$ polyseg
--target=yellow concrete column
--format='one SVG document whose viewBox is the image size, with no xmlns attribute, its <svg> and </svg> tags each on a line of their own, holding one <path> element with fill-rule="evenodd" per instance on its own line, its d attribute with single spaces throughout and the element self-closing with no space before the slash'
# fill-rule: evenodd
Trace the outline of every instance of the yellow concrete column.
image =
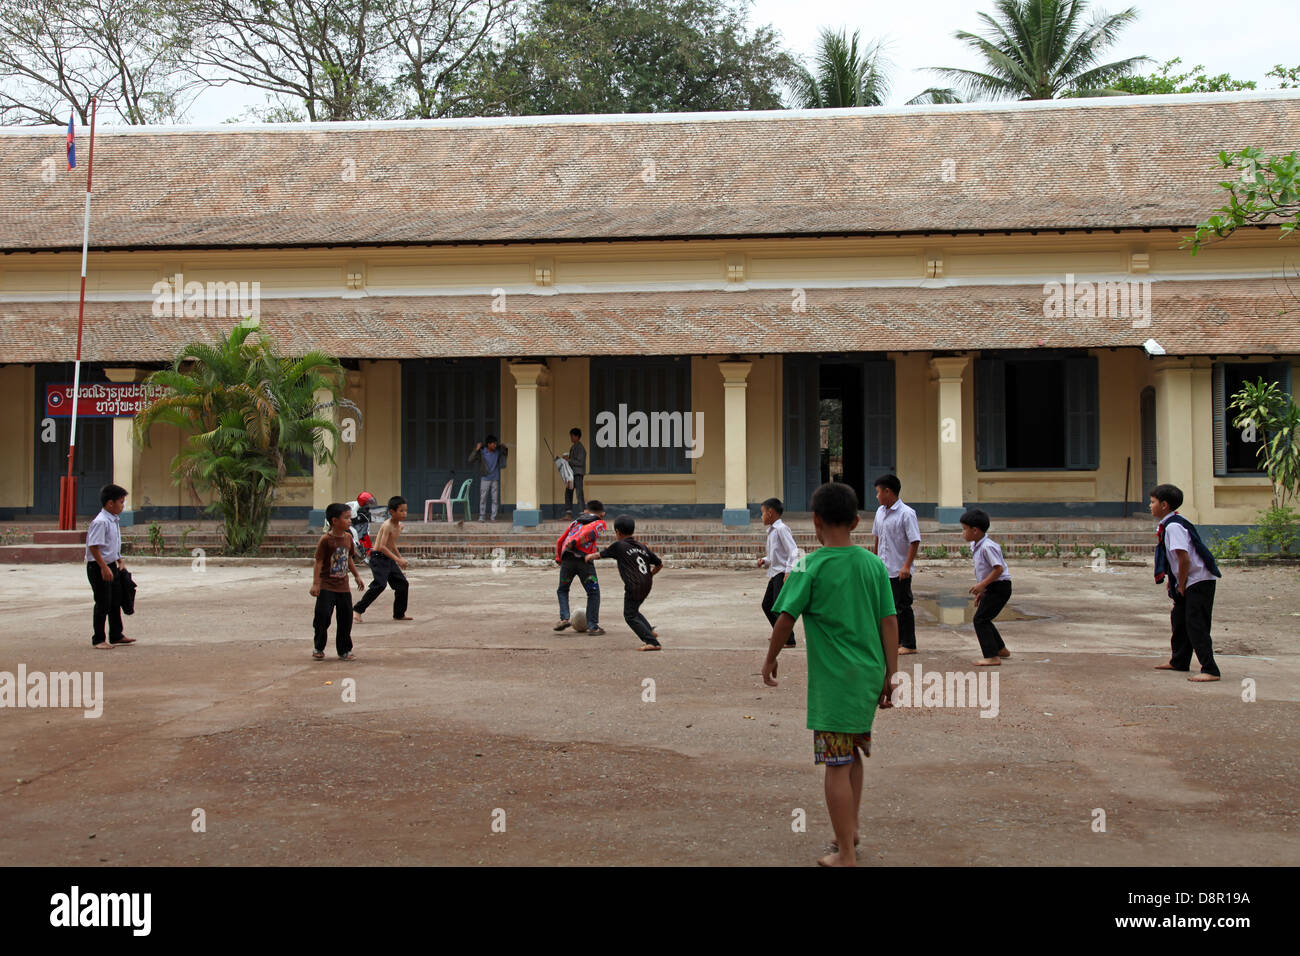
<svg viewBox="0 0 1300 956">
<path fill-rule="evenodd" d="M 141 448 L 137 444 L 134 434 L 134 417 L 114 417 L 112 427 L 112 481 L 127 491 L 126 507 L 119 519 L 121 526 L 133 526 L 136 522 L 136 513 L 140 504 L 136 500 L 140 485 L 138 478 L 140 471 Z M 105 375 L 112 383 L 134 383 L 144 376 L 136 368 L 105 368 Z"/>
<path fill-rule="evenodd" d="M 938 455 L 938 487 L 936 519 L 943 524 L 955 524 L 963 513 L 964 503 L 963 486 L 964 446 L 962 431 L 963 414 L 962 403 L 963 376 L 970 362 L 969 356 L 931 358 L 929 363 L 938 386 L 937 423 Z"/>
<path fill-rule="evenodd" d="M 314 528 L 323 525 L 327 506 L 337 500 L 335 496 L 335 476 L 336 466 L 313 461 L 312 494 L 312 509 L 309 515 L 309 525 Z M 322 389 L 315 392 L 316 404 L 324 405 L 333 401 L 333 394 L 328 390 Z M 334 449 L 336 444 L 332 435 L 325 433 L 322 438 L 327 448 Z M 326 414 L 335 419 L 335 409 L 331 409 Z"/>
<path fill-rule="evenodd" d="M 1157 451 L 1157 482 L 1177 485 L 1184 492 L 1184 502 L 1179 511 L 1190 520 L 1198 523 L 1195 474 L 1195 437 L 1193 389 L 1193 367 L 1177 360 L 1157 360 L 1155 371 Z"/>
<path fill-rule="evenodd" d="M 724 430 L 725 434 L 724 457 L 724 501 L 723 524 L 727 526 L 743 526 L 749 523 L 747 484 L 748 467 L 747 448 L 747 379 L 753 364 L 745 361 L 724 361 L 718 364 L 724 380 Z"/>
<path fill-rule="evenodd" d="M 545 379 L 546 367 L 539 363 L 515 363 L 510 365 L 510 371 L 515 380 L 516 408 L 516 432 L 515 445 L 511 450 L 509 466 L 515 470 L 516 491 L 513 523 L 515 527 L 537 527 L 540 523 L 540 483 L 538 477 L 541 441 L 539 432 L 540 416 L 538 389 Z"/>
</svg>

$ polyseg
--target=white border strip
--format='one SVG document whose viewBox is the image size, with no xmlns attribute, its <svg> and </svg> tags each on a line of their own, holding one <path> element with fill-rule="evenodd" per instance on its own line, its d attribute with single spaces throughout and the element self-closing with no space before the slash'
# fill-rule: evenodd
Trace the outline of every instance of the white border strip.
<svg viewBox="0 0 1300 956">
<path fill-rule="evenodd" d="M 201 135 L 225 133 L 314 133 L 412 129 L 423 130 L 528 127 L 647 125 L 676 125 L 710 123 L 794 121 L 903 116 L 931 116 L 937 114 L 992 113 L 999 114 L 1089 110 L 1136 107 L 1242 103 L 1300 100 L 1300 89 L 1130 96 L 1002 102 L 986 102 L 914 106 L 705 112 L 485 117 L 427 120 L 396 120 L 300 123 L 226 123 L 211 125 L 103 126 L 95 135 Z M 67 131 L 61 126 L 0 127 L 0 137 L 45 137 Z"/>
</svg>

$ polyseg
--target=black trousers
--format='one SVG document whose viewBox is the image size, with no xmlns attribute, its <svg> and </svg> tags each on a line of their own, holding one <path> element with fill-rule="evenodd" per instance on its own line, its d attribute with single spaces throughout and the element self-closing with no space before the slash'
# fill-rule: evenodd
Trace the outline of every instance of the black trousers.
<svg viewBox="0 0 1300 956">
<path fill-rule="evenodd" d="M 352 651 L 353 645 L 351 638 L 353 605 L 351 591 L 333 591 L 322 588 L 316 600 L 313 624 L 315 648 L 316 652 L 322 652 L 326 649 L 331 616 L 336 614 L 336 644 L 337 654 L 341 657 Z"/>
<path fill-rule="evenodd" d="M 767 587 L 762 602 L 762 609 L 770 624 L 774 626 L 779 616 L 772 609 L 781 591 L 785 577 L 785 572 L 781 572 L 769 577 Z"/>
<path fill-rule="evenodd" d="M 993 621 L 1008 602 L 1012 592 L 1012 582 L 1008 580 L 994 582 L 987 587 L 980 600 L 973 619 L 974 626 L 984 658 L 994 658 L 1005 645 Z"/>
<path fill-rule="evenodd" d="M 640 605 L 649 597 L 649 592 L 639 593 L 625 591 L 624 610 L 623 615 L 626 622 L 633 631 L 645 644 L 658 645 L 659 641 L 652 633 L 652 627 L 646 618 L 640 612 Z"/>
<path fill-rule="evenodd" d="M 98 562 L 87 562 L 87 575 L 93 594 L 94 601 L 92 645 L 103 643 L 106 639 L 111 643 L 120 643 L 124 635 L 122 616 L 122 593 L 120 583 L 120 575 L 117 562 L 108 564 L 114 573 L 112 581 L 104 581 Z M 108 623 L 108 637 L 105 636 L 105 624 L 106 618 Z"/>
<path fill-rule="evenodd" d="M 355 613 L 362 614 L 384 590 L 386 586 L 394 590 L 393 618 L 401 620 L 407 611 L 409 583 L 396 563 L 384 553 L 372 552 L 370 563 L 373 574 L 372 581 L 363 597 L 354 607 Z"/>
<path fill-rule="evenodd" d="M 1211 636 L 1212 611 L 1217 582 L 1213 579 L 1188 585 L 1185 596 L 1179 594 L 1175 584 L 1171 591 L 1173 606 L 1171 610 L 1171 652 L 1170 664 L 1174 669 L 1185 671 L 1190 669 L 1191 656 L 1194 650 L 1200 665 L 1202 673 L 1220 676 L 1220 672 L 1214 659 Z"/>
<path fill-rule="evenodd" d="M 586 616 L 589 629 L 598 626 L 600 599 L 598 579 L 594 565 L 574 555 L 566 554 L 562 559 L 557 594 L 561 619 L 569 620 L 570 614 L 569 594 L 572 582 L 575 577 L 579 579 L 586 593 Z"/>
<path fill-rule="evenodd" d="M 890 583 L 896 610 L 899 635 L 899 646 L 916 650 L 915 625 L 911 584 L 911 578 L 903 579 L 892 577 Z"/>
<path fill-rule="evenodd" d="M 575 495 L 579 512 L 585 509 L 585 500 L 583 487 L 584 475 L 580 474 L 575 474 L 573 478 L 573 489 L 566 486 L 565 495 L 565 502 L 566 512 L 572 512 Z"/>
</svg>

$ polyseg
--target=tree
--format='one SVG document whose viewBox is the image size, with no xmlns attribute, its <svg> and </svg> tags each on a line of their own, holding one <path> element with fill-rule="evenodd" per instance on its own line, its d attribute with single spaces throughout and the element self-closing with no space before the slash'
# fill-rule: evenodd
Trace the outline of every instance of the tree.
<svg viewBox="0 0 1300 956">
<path fill-rule="evenodd" d="M 1274 382 L 1267 382 L 1261 378 L 1255 383 L 1247 383 L 1229 400 L 1229 408 L 1237 411 L 1232 427 L 1246 431 L 1257 444 L 1257 456 L 1272 485 L 1272 503 L 1274 509 L 1286 507 L 1290 500 L 1300 498 L 1300 409 L 1291 397 Z"/>
<path fill-rule="evenodd" d="M 798 106 L 808 109 L 877 106 L 883 105 L 889 91 L 889 81 L 880 43 L 876 42 L 859 49 L 860 35 L 856 30 L 850 39 L 844 31 L 836 32 L 824 28 L 820 34 L 815 64 L 816 74 L 802 70 L 795 84 L 795 99 Z"/>
<path fill-rule="evenodd" d="M 460 115 L 494 115 L 591 114 L 773 109 L 782 107 L 782 87 L 794 82 L 799 69 L 797 60 L 782 48 L 771 26 L 750 30 L 746 22 L 744 0 L 536 0 L 508 36 L 476 56 L 459 83 Z"/>
<path fill-rule="evenodd" d="M 1218 183 L 1228 194 L 1228 202 L 1197 227 L 1194 235 L 1182 243 L 1195 255 L 1203 245 L 1216 239 L 1224 239 L 1243 226 L 1273 223 L 1281 223 L 1281 238 L 1293 236 L 1300 225 L 1300 179 L 1297 167 L 1297 152 L 1265 157 L 1259 148 L 1249 147 L 1232 153 L 1221 151 L 1218 158 L 1221 168 L 1232 170 L 1237 177 Z"/>
<path fill-rule="evenodd" d="M 1172 74 L 1172 70 L 1183 61 L 1176 57 L 1162 64 L 1158 72 L 1145 76 L 1129 75 L 1112 81 L 1110 87 L 1115 91 L 1134 95 L 1215 92 L 1256 89 L 1255 81 L 1237 81 L 1226 73 L 1210 77 L 1205 72 L 1205 66 L 1198 64 L 1185 73 Z"/>
<path fill-rule="evenodd" d="M 333 445 L 340 433 L 330 416 L 335 407 L 357 407 L 342 397 L 343 371 L 337 359 L 315 350 L 298 357 L 282 357 L 268 338 L 249 339 L 254 330 L 241 324 L 215 345 L 191 343 L 180 352 L 170 368 L 150 374 L 145 383 L 164 390 L 142 409 L 134 423 L 138 437 L 147 445 L 155 423 L 173 424 L 190 434 L 187 443 L 170 464 L 175 483 L 216 493 L 211 509 L 223 516 L 226 548 L 232 554 L 256 553 L 266 535 L 275 491 L 286 476 L 300 472 L 302 459 L 322 464 L 333 463 Z M 320 392 L 328 394 L 328 401 L 317 401 Z"/>
<path fill-rule="evenodd" d="M 188 43 L 188 29 L 179 0 L 0 0 L 0 122 L 7 124 L 66 125 L 71 109 L 83 125 L 89 122 L 91 97 L 98 99 L 100 116 L 129 125 L 172 122 L 181 120 L 199 84 L 178 68 Z"/>
<path fill-rule="evenodd" d="M 266 120 L 334 121 L 442 116 L 454 112 L 456 76 L 489 34 L 500 26 L 521 0 L 185 0 L 197 37 L 189 62 L 190 71 L 209 77 L 211 85 L 234 83 L 266 91 L 269 105 L 249 112 Z"/>
<path fill-rule="evenodd" d="M 1087 0 L 995 0 L 997 19 L 982 11 L 979 15 L 987 27 L 986 37 L 959 30 L 954 35 L 980 53 L 987 62 L 987 72 L 953 68 L 931 68 L 956 84 L 969 99 L 991 98 L 1050 99 L 1065 95 L 1094 95 L 1111 93 L 1110 84 L 1150 58 L 1142 56 L 1097 65 L 1105 51 L 1116 42 L 1120 31 L 1138 16 L 1134 7 L 1113 15 L 1100 13 L 1086 26 L 1082 22 Z"/>
</svg>

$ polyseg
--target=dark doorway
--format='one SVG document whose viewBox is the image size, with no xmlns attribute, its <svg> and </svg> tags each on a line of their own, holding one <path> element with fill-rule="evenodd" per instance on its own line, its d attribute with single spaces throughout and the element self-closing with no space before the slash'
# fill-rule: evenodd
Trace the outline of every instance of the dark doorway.
<svg viewBox="0 0 1300 956">
<path fill-rule="evenodd" d="M 783 495 L 788 511 L 804 512 L 817 485 L 833 479 L 851 485 L 861 500 L 877 476 L 895 471 L 895 387 L 892 361 L 868 356 L 785 355 L 783 362 Z"/>
<path fill-rule="evenodd" d="M 1140 394 L 1141 452 L 1141 486 L 1138 490 L 1137 500 L 1145 501 L 1149 492 L 1157 483 L 1156 393 L 1153 387 L 1145 387 Z"/>
<path fill-rule="evenodd" d="M 47 385 L 72 384 L 75 372 L 70 364 L 36 366 L 35 373 L 36 403 L 33 513 L 40 515 L 57 515 L 59 510 L 59 478 L 67 473 L 67 460 L 71 427 L 71 417 L 54 417 L 54 442 L 43 441 L 49 430 L 43 423 L 45 418 Z M 78 416 L 74 474 L 77 478 L 77 516 L 89 520 L 101 510 L 99 498 L 101 488 L 112 481 L 113 467 L 112 438 L 112 418 Z M 101 369 L 82 364 L 81 385 L 108 382 Z M 128 498 L 127 509 L 137 507 Z"/>
<path fill-rule="evenodd" d="M 1065 406 L 1062 390 L 1064 375 L 1063 363 L 1058 361 L 1007 361 L 1005 365 L 1006 403 L 1006 468 L 1065 468 Z"/>
<path fill-rule="evenodd" d="M 409 360 L 402 362 L 402 494 L 412 501 L 411 514 L 422 513 L 423 500 L 438 497 L 448 479 L 454 481 L 452 493 L 457 493 L 465 479 L 475 479 L 469 494 L 475 514 L 478 508 L 478 470 L 466 462 L 474 447 L 490 432 L 502 438 L 500 420 L 500 367 L 497 359 L 467 359 L 459 360 Z"/>
<path fill-rule="evenodd" d="M 819 371 L 819 418 L 820 479 L 822 483 L 833 481 L 848 483 L 862 502 L 865 474 L 863 419 L 864 415 L 863 366 L 858 364 L 822 364 Z"/>
</svg>

